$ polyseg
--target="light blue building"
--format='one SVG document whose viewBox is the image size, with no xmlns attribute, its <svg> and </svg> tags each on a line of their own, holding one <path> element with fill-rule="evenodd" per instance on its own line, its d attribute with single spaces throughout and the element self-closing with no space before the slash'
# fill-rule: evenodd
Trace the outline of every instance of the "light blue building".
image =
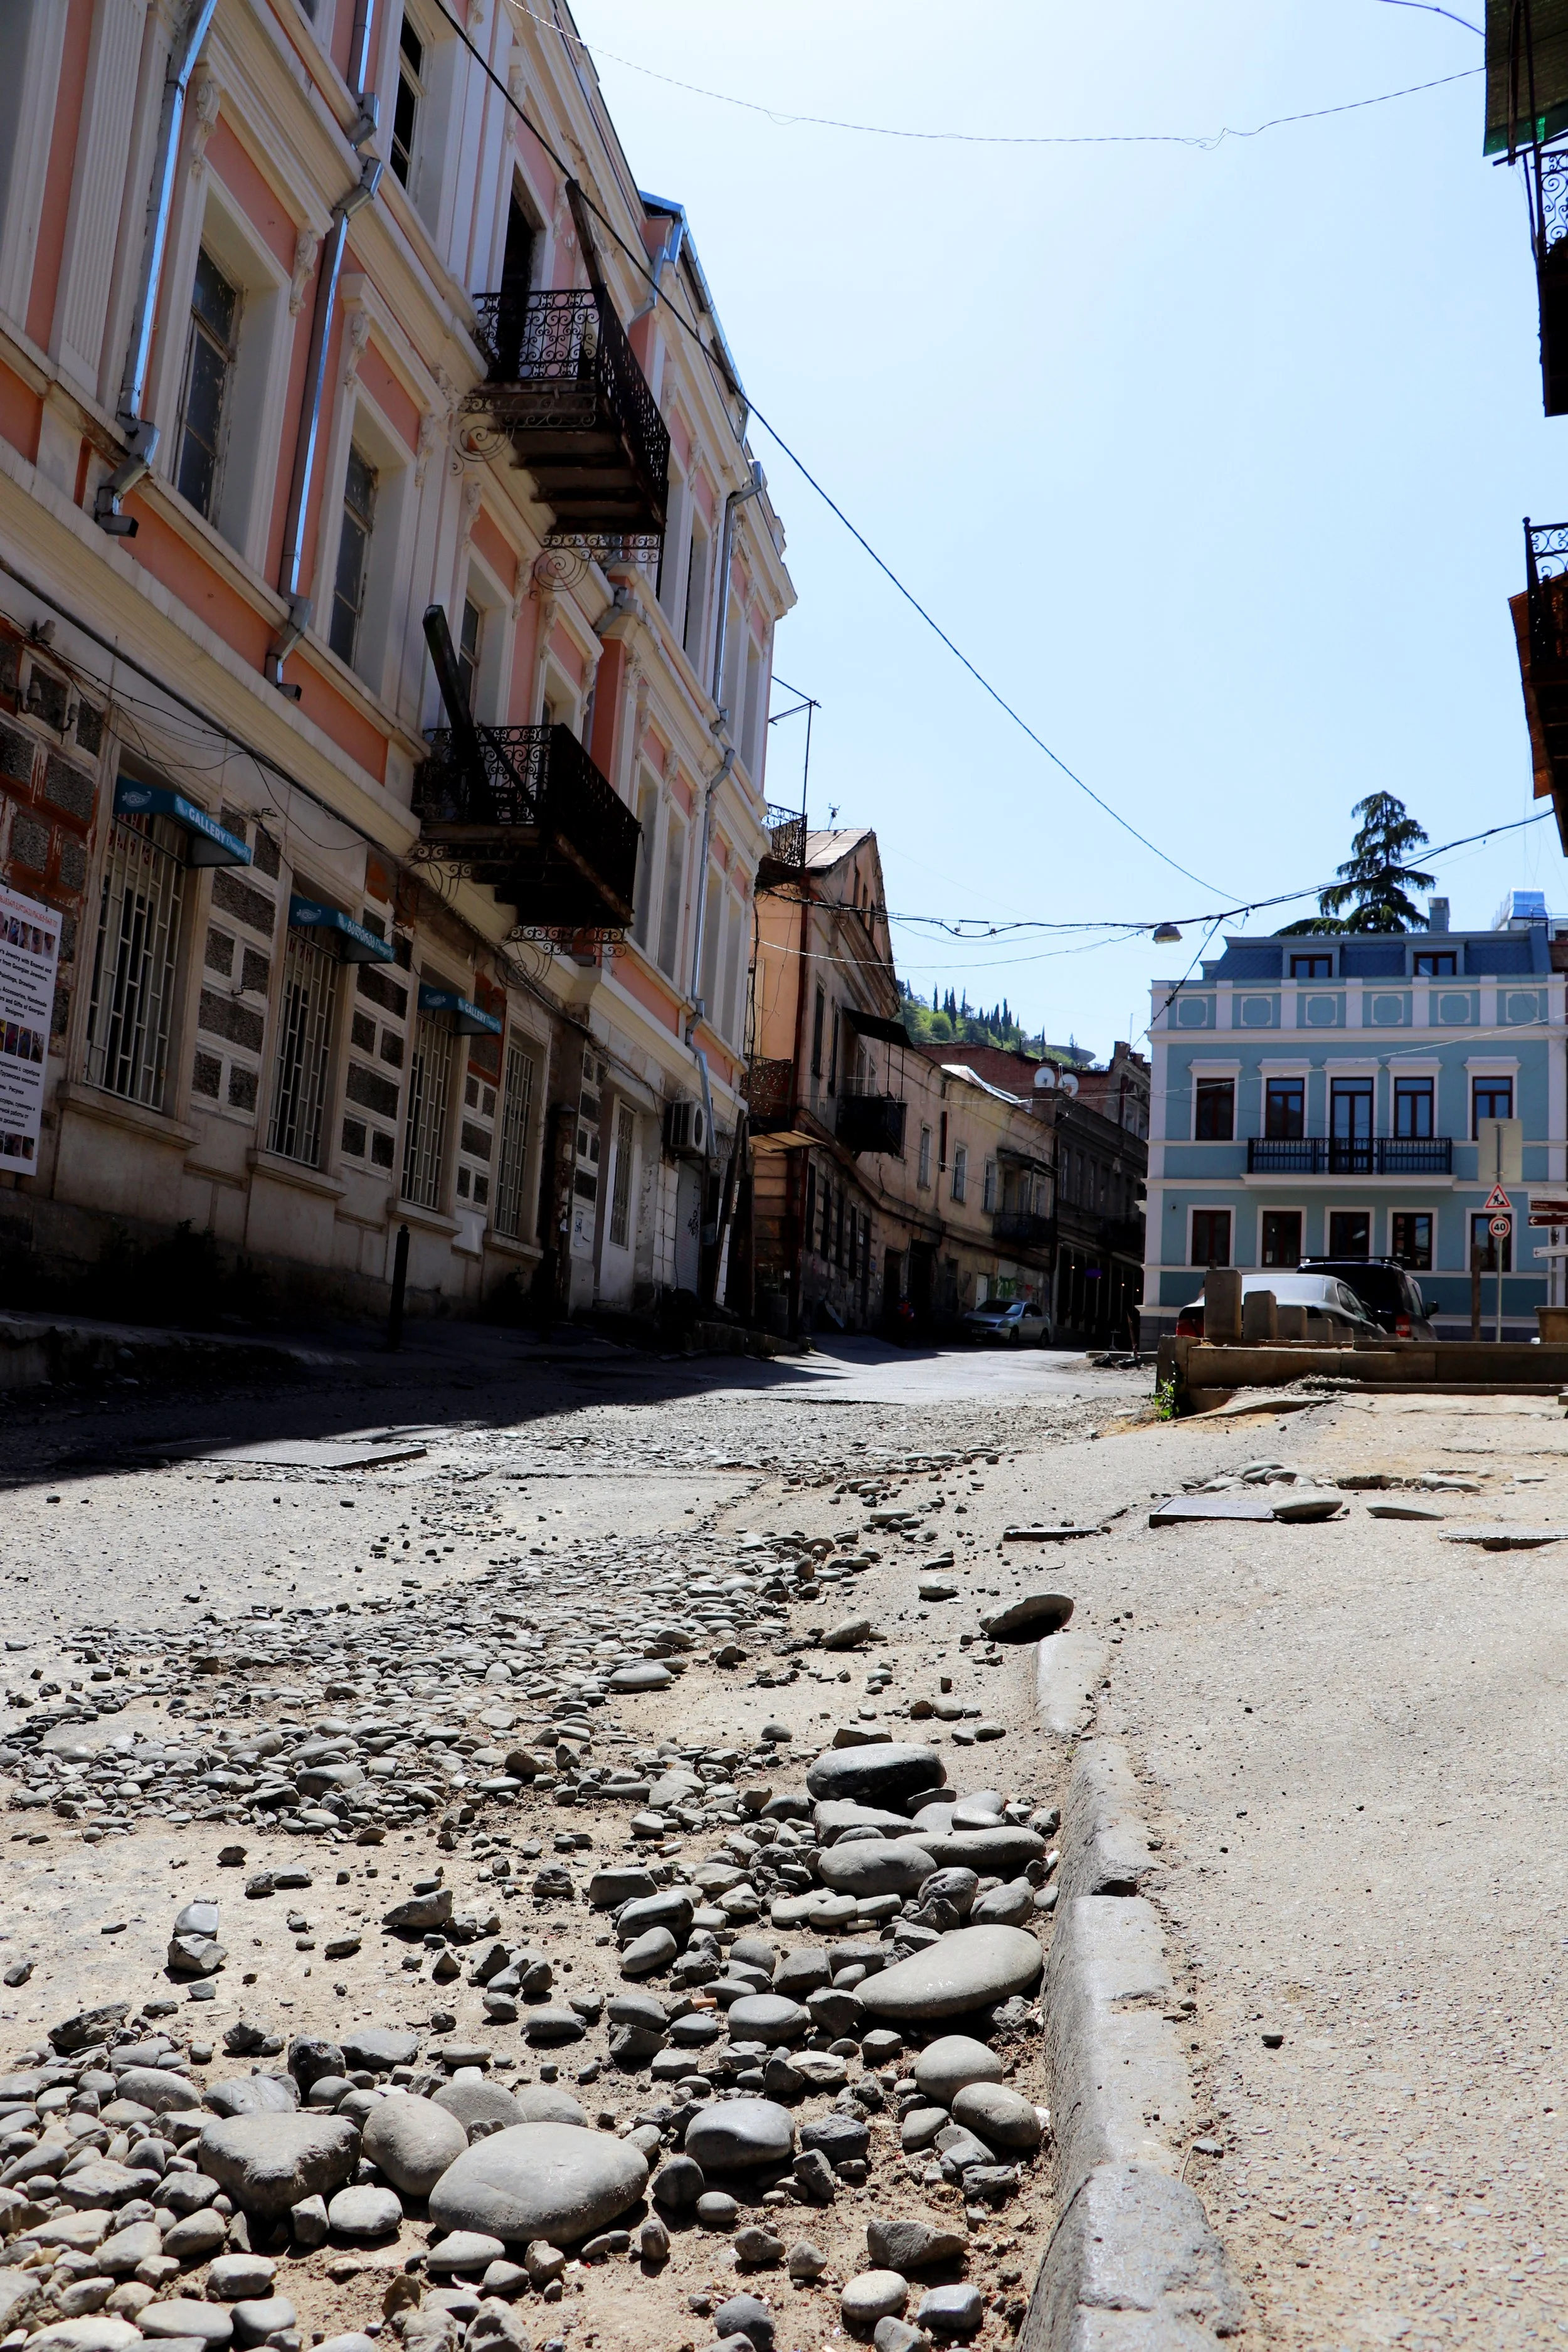
<svg viewBox="0 0 1568 2352">
<path fill-rule="evenodd" d="M 1469 1333 L 1471 1244 L 1494 1249 L 1484 1208 L 1492 1175 L 1479 1166 L 1478 1120 L 1505 1118 L 1521 1122 L 1523 1184 L 1510 1187 L 1515 1229 L 1502 1246 L 1505 1335 L 1535 1338 L 1535 1307 L 1561 1297 L 1561 1259 L 1535 1255 L 1563 1234 L 1527 1225 L 1528 1197 L 1563 1193 L 1568 1119 L 1563 971 L 1554 968 L 1553 924 L 1533 894 L 1515 893 L 1493 931 L 1234 938 L 1192 978 L 1152 987 L 1152 1092 L 1142 1334 L 1146 1345 L 1173 1328 L 1177 1310 L 1199 1293 L 1208 1264 L 1289 1267 L 1304 1256 L 1395 1256 L 1416 1275 L 1442 1337 Z M 1495 1286 L 1489 1270 L 1483 1281 L 1485 1331 L 1492 1331 Z"/>
</svg>

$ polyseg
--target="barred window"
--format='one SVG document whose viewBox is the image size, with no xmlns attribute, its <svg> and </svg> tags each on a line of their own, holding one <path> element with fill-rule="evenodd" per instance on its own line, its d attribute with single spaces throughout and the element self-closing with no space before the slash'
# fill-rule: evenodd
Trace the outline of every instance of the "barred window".
<svg viewBox="0 0 1568 2352">
<path fill-rule="evenodd" d="M 311 1167 L 321 1167 L 339 964 L 335 956 L 306 933 L 290 929 L 285 950 L 268 1149 L 280 1156 Z"/>
<path fill-rule="evenodd" d="M 111 822 L 105 859 L 88 1022 L 86 1075 L 89 1085 L 157 1110 L 164 1108 L 169 1040 L 183 905 L 184 866 L 160 837 L 167 829 L 161 820 L 121 816 Z"/>
<path fill-rule="evenodd" d="M 528 1127 L 534 1073 L 533 1058 L 515 1041 L 509 1045 L 500 1126 L 500 1156 L 494 1221 L 498 1233 L 515 1240 L 523 1237 L 523 1197 L 528 1140 Z"/>
<path fill-rule="evenodd" d="M 409 1081 L 402 1183 L 403 1196 L 412 1203 L 432 1209 L 439 1207 L 447 1118 L 450 1084 L 453 1036 L 444 1016 L 421 1013 L 415 1027 Z"/>
<path fill-rule="evenodd" d="M 610 1239 L 615 1247 L 626 1248 L 629 1242 L 631 1186 L 635 1147 L 635 1118 L 630 1107 L 623 1103 L 617 1107 L 616 1129 L 616 1156 L 612 1196 Z"/>
</svg>

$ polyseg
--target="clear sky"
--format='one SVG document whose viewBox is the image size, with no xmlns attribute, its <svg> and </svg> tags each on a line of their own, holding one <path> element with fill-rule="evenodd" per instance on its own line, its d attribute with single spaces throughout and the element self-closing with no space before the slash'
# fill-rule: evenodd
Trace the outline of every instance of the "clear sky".
<svg viewBox="0 0 1568 2352">
<path fill-rule="evenodd" d="M 776 644 L 782 676 L 816 697 L 810 815 L 877 826 L 893 910 L 951 917 L 1163 919 L 1328 879 L 1347 851 L 1352 803 L 1376 788 L 1397 793 L 1438 842 L 1532 813 L 1529 753 L 1506 599 L 1522 585 L 1521 518 L 1568 515 L 1568 423 L 1542 417 L 1533 285 L 1521 175 L 1481 160 L 1481 79 L 1221 144 L 1002 146 L 881 138 L 788 122 L 795 110 L 914 129 L 998 134 L 1215 133 L 1479 67 L 1480 38 L 1435 13 L 1383 0 L 1105 0 L 1090 10 L 1053 0 L 808 0 L 747 9 L 726 0 L 574 0 L 640 184 L 681 200 L 750 395 L 913 591 L 1065 761 L 1205 887 L 1170 870 L 1074 789 L 944 652 L 755 423 L 800 601 Z M 1147 1024 L 1149 980 L 1179 975 L 1203 934 L 1068 952 L 1052 938 L 959 942 L 897 923 L 900 970 L 916 990 L 952 986 L 1100 1050 Z M 1568 877 L 1551 823 L 1441 862 L 1456 927 L 1488 924 L 1506 888 L 1534 886 L 1568 909 Z M 773 728 L 768 797 L 799 794 L 799 720 Z M 773 108 L 777 119 L 674 89 L 606 54 Z"/>
</svg>

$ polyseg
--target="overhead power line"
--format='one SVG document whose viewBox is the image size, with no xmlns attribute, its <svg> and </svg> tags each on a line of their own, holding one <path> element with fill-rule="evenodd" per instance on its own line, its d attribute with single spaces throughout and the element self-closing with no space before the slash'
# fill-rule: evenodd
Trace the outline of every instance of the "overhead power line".
<svg viewBox="0 0 1568 2352">
<path fill-rule="evenodd" d="M 801 112 L 685 80 L 632 59 L 600 44 L 590 45 L 577 34 L 524 5 L 524 0 L 509 0 L 513 12 L 556 34 L 563 43 L 580 47 L 589 58 L 602 57 L 635 73 L 687 94 L 764 117 L 779 128 L 811 127 L 865 136 L 918 142 L 1026 148 L 1141 144 L 1165 144 L 1212 152 L 1228 140 L 1249 140 L 1275 129 L 1373 107 L 1436 89 L 1485 69 L 1476 68 L 1366 98 L 1275 118 L 1245 129 L 1228 125 L 1208 133 L 1020 133 L 980 132 L 880 124 Z M 1397 0 L 1398 5 L 1430 7 L 1428 12 L 1447 16 L 1451 12 L 1430 5 L 1430 0 Z"/>
</svg>

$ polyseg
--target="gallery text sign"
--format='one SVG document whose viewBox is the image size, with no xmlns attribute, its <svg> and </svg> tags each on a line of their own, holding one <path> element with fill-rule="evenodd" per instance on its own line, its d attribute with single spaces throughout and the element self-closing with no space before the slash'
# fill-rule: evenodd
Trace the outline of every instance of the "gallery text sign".
<svg viewBox="0 0 1568 2352">
<path fill-rule="evenodd" d="M 58 967 L 60 918 L 54 909 L 0 886 L 0 1167 L 25 1172 L 36 1166 L 42 1117 L 45 1075 Z"/>
</svg>

